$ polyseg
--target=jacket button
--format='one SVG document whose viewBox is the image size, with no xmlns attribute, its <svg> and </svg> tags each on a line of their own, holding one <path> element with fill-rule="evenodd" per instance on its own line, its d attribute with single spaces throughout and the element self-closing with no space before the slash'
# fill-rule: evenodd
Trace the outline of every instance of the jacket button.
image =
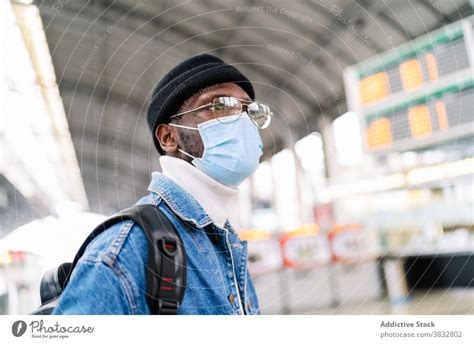
<svg viewBox="0 0 474 344">
<path fill-rule="evenodd" d="M 235 297 L 233 293 L 229 294 L 228 298 L 231 304 L 234 304 L 235 300 Z"/>
<path fill-rule="evenodd" d="M 214 235 L 211 237 L 211 241 L 216 245 L 220 244 L 220 239 L 218 235 Z"/>
</svg>

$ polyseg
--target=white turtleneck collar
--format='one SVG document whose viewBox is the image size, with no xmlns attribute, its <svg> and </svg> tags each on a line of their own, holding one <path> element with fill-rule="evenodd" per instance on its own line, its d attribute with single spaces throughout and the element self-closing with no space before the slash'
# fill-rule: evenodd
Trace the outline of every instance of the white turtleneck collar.
<svg viewBox="0 0 474 344">
<path fill-rule="evenodd" d="M 175 182 L 195 198 L 195 199 L 202 207 L 217 225 L 222 227 L 227 219 L 235 229 L 239 227 L 238 220 L 238 189 L 224 185 L 215 180 L 198 169 L 193 165 L 181 159 L 168 156 L 160 156 L 160 164 L 162 168 L 162 173 Z"/>
</svg>

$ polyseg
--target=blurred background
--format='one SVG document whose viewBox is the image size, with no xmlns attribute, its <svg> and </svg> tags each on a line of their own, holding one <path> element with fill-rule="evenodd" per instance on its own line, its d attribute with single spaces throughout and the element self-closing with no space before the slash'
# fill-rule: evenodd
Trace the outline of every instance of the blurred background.
<svg viewBox="0 0 474 344">
<path fill-rule="evenodd" d="M 249 268 L 254 278 L 263 314 L 474 314 L 474 187 L 474 21 L 472 0 L 202 1 L 0 0 L 0 314 L 29 313 L 39 305 L 39 282 L 45 270 L 71 259 L 87 234 L 107 216 L 131 205 L 146 194 L 151 172 L 161 169 L 146 123 L 145 110 L 153 85 L 176 63 L 196 53 L 212 53 L 237 66 L 253 82 L 258 98 L 271 106 L 275 116 L 270 128 L 262 132 L 265 151 L 258 171 L 242 184 L 236 216 L 240 217 L 239 236 L 249 242 Z"/>
</svg>

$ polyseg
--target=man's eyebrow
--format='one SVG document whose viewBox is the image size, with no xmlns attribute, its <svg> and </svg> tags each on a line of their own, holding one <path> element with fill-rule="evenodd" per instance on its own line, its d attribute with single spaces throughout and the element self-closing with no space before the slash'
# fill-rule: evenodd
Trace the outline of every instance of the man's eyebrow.
<svg viewBox="0 0 474 344">
<path fill-rule="evenodd" d="M 207 93 L 202 93 L 204 94 L 199 95 L 197 99 L 197 103 L 201 105 L 210 102 L 213 98 L 214 100 L 215 96 L 211 94 Z"/>
<path fill-rule="evenodd" d="M 243 98 L 237 97 L 236 97 L 227 93 L 219 93 L 217 94 L 210 94 L 206 95 L 203 99 L 204 103 L 205 103 L 209 102 L 215 98 L 222 97 L 235 97 L 235 98 L 244 100 L 249 101 L 253 101 L 247 96 Z"/>
</svg>

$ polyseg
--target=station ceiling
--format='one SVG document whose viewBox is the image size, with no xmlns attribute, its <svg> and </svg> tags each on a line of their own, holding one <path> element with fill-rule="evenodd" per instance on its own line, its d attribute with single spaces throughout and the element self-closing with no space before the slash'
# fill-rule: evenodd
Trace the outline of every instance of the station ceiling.
<svg viewBox="0 0 474 344">
<path fill-rule="evenodd" d="M 69 125 L 92 211 L 107 213 L 129 206 L 146 193 L 151 171 L 159 169 L 158 159 L 146 124 L 145 113 L 150 93 L 155 83 L 178 62 L 192 55 L 205 52 L 217 55 L 242 70 L 254 84 L 258 98 L 270 104 L 276 115 L 271 127 L 262 133 L 267 158 L 312 132 L 319 130 L 346 111 L 342 73 L 345 68 L 471 14 L 472 10 L 469 0 L 453 0 L 433 1 L 424 0 L 250 1 L 128 1 L 45 0 L 36 2 L 40 11 Z"/>
</svg>

